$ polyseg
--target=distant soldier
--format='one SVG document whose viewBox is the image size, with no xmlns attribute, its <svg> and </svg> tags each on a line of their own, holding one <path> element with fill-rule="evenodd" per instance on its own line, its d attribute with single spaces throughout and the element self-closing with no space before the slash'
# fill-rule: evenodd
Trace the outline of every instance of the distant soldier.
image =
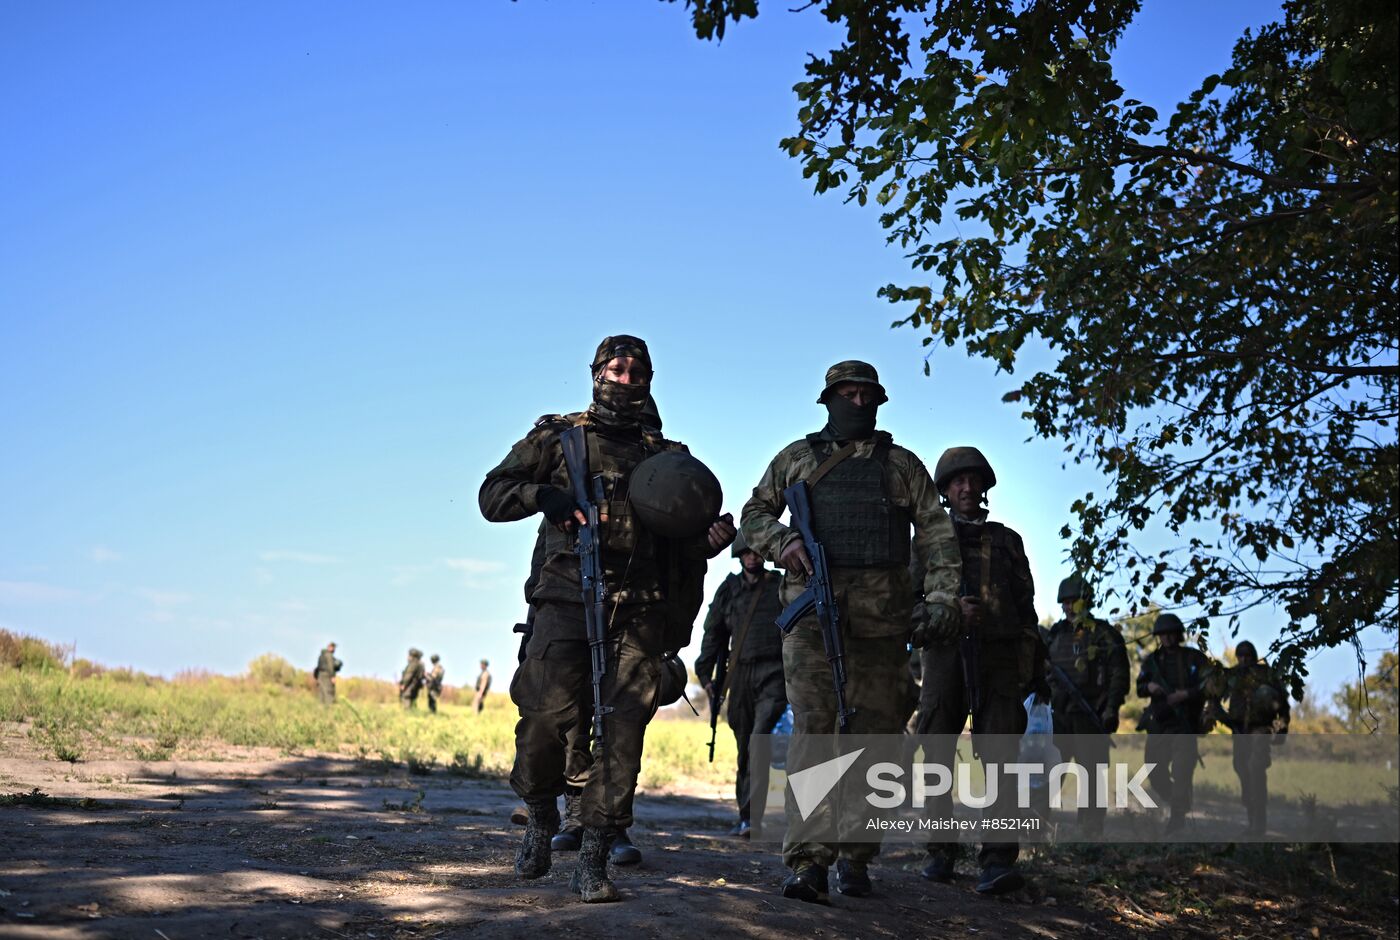
<svg viewBox="0 0 1400 940">
<path fill-rule="evenodd" d="M 935 468 L 934 482 L 958 533 L 963 569 L 960 603 L 964 630 L 962 637 L 925 645 L 920 657 L 922 682 L 917 734 L 935 736 L 934 753 L 924 760 L 953 766 L 958 738 L 970 713 L 975 747 L 983 763 L 1001 766 L 1015 762 L 1027 720 L 1024 699 L 1035 687 L 1044 690 L 1044 645 L 1038 632 L 1032 576 L 1021 538 L 1013 529 L 987 519 L 986 497 L 997 477 L 983 454 L 974 447 L 953 447 L 944 452 Z M 983 842 L 977 859 L 981 874 L 975 890 L 985 894 L 1006 893 L 1022 886 L 1023 878 L 1014 868 L 1020 850 L 1015 837 Z M 945 882 L 952 878 L 960 846 L 953 835 L 952 840 L 928 843 L 929 861 L 921 874 L 930 881 Z M 1014 816 L 1015 790 L 1003 786 L 994 812 L 997 817 Z M 952 817 L 952 794 L 933 798 L 933 817 Z"/>
<path fill-rule="evenodd" d="M 435 653 L 429 658 L 433 665 L 427 676 L 426 687 L 429 712 L 436 714 L 438 701 L 442 693 L 445 672 L 445 668 L 440 664 L 440 655 Z"/>
<path fill-rule="evenodd" d="M 1092 590 L 1078 572 L 1061 582 L 1057 596 L 1064 616 L 1049 632 L 1047 675 L 1051 690 L 1055 742 L 1065 762 L 1073 762 L 1084 766 L 1095 780 L 1097 767 L 1109 763 L 1109 736 L 1118 729 L 1120 709 L 1129 689 L 1130 669 L 1124 639 L 1112 625 L 1091 615 Z M 1078 809 L 1078 821 L 1083 834 L 1094 839 L 1102 834 L 1106 809 L 1090 803 Z"/>
<path fill-rule="evenodd" d="M 480 671 L 475 683 L 473 705 L 474 711 L 479 714 L 483 711 L 485 700 L 490 690 L 492 682 L 492 676 L 489 669 L 489 661 L 483 658 L 480 662 Z"/>
<path fill-rule="evenodd" d="M 408 661 L 401 675 L 399 683 L 399 695 L 402 706 L 406 709 L 415 709 L 418 696 L 425 683 L 425 669 L 422 660 L 422 652 L 416 648 L 410 648 L 408 655 Z"/>
<path fill-rule="evenodd" d="M 730 553 L 741 561 L 741 573 L 729 575 L 716 590 L 705 621 L 700 654 L 695 664 L 696 677 L 713 703 L 720 694 L 728 701 L 728 723 L 734 733 L 738 752 L 736 790 L 739 818 L 729 835 L 748 838 L 750 826 L 751 769 L 749 747 L 751 734 L 770 732 L 787 708 L 782 661 L 782 636 L 774 622 L 784 607 L 779 597 L 781 575 L 765 568 L 764 560 L 738 536 Z M 762 760 L 752 771 L 759 779 L 758 793 L 767 791 L 768 765 Z M 724 662 L 716 675 L 716 667 L 722 656 Z"/>
<path fill-rule="evenodd" d="M 1274 742 L 1282 744 L 1288 732 L 1290 709 L 1286 691 L 1270 666 L 1259 660 L 1255 646 L 1250 641 L 1242 641 L 1235 649 L 1237 665 L 1216 674 L 1207 683 L 1216 700 L 1212 705 L 1213 715 L 1232 731 L 1233 766 L 1241 784 L 1241 797 L 1247 813 L 1247 836 L 1263 837 L 1267 830 L 1268 774 Z"/>
<path fill-rule="evenodd" d="M 873 365 L 849 359 L 829 367 L 818 402 L 828 411 L 825 427 L 783 448 L 769 463 L 743 511 L 742 530 L 749 547 L 788 570 L 779 596 L 789 604 L 803 592 L 814 567 L 800 532 L 781 521 L 788 506 L 785 490 L 803 480 L 809 487 L 813 532 L 824 546 L 833 592 L 838 598 L 845 658 L 848 731 L 858 734 L 899 735 L 911 712 L 908 647 L 957 635 L 961 618 L 956 593 L 961 571 L 956 534 L 922 460 L 876 428 L 878 408 L 889 399 Z M 880 849 L 853 815 L 841 816 L 827 804 L 804 818 L 803 826 L 817 829 L 832 821 L 837 839 L 821 842 L 806 840 L 790 827 L 783 846 L 784 862 L 792 872 L 781 888 L 785 897 L 816 903 L 829 903 L 828 870 L 835 864 L 835 888 L 844 895 L 863 898 L 873 891 L 867 865 Z M 839 720 L 832 673 L 818 619 L 814 612 L 799 619 L 782 642 L 786 692 L 793 709 L 794 731 L 788 754 L 789 767 L 800 766 L 826 750 L 825 736 L 838 732 Z M 913 628 L 914 601 L 924 597 L 924 620 Z M 911 553 L 926 563 L 911 578 Z"/>
<path fill-rule="evenodd" d="M 1177 615 L 1165 612 L 1158 617 L 1151 634 L 1159 639 L 1159 648 L 1144 659 L 1136 685 L 1138 696 L 1151 699 L 1138 726 L 1148 733 L 1143 762 L 1155 765 L 1147 780 L 1157 796 L 1171 808 L 1166 831 L 1170 834 L 1178 832 L 1184 827 L 1192 805 L 1194 771 L 1199 760 L 1197 736 L 1203 732 L 1205 695 L 1203 686 L 1212 669 L 1211 660 L 1201 651 L 1184 645 L 1185 626 Z"/>
<path fill-rule="evenodd" d="M 336 697 L 336 689 L 335 678 L 343 664 L 341 660 L 335 657 L 336 644 L 332 642 L 320 651 L 317 665 L 313 671 L 313 676 L 316 680 L 319 700 L 322 704 L 334 704 Z"/>
</svg>

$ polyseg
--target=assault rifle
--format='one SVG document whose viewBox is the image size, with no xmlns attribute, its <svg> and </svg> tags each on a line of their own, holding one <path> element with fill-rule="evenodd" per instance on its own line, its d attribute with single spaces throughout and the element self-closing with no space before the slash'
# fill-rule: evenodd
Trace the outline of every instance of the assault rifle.
<svg viewBox="0 0 1400 940">
<path fill-rule="evenodd" d="M 1111 748 L 1116 747 L 1112 737 L 1104 725 L 1100 714 L 1092 708 L 1081 692 L 1061 666 L 1051 661 L 1047 661 L 1051 679 L 1067 697 L 1072 705 L 1079 709 L 1090 721 L 1098 732 L 1106 737 Z"/>
<path fill-rule="evenodd" d="M 980 639 L 974 627 L 966 618 L 959 641 L 960 654 L 965 688 L 972 718 L 973 732 L 980 733 L 979 721 L 981 696 L 978 681 L 980 673 Z M 977 597 L 980 603 L 981 597 L 968 589 L 965 577 L 959 584 L 958 597 Z"/>
<path fill-rule="evenodd" d="M 728 657 L 721 656 L 717 662 L 711 686 L 712 691 L 709 697 L 711 737 L 709 743 L 709 762 L 713 764 L 714 758 L 719 714 L 724 702 L 727 691 L 727 685 Z"/>
<path fill-rule="evenodd" d="M 575 551 L 579 559 L 581 587 L 587 639 L 590 651 L 593 704 L 592 729 L 593 742 L 600 752 L 604 747 L 603 716 L 613 710 L 602 702 L 602 684 L 606 676 L 607 656 L 607 624 L 605 614 L 607 593 L 601 557 L 600 530 L 600 504 L 604 498 L 601 475 L 590 478 L 585 430 L 581 427 L 571 427 L 561 434 L 562 449 L 574 499 L 587 522 L 576 529 Z"/>
<path fill-rule="evenodd" d="M 793 525 L 800 534 L 813 568 L 807 588 L 784 609 L 775 622 L 785 635 L 792 630 L 796 621 L 815 609 L 828 662 L 831 669 L 837 708 L 839 732 L 848 733 L 850 719 L 856 712 L 847 705 L 845 692 L 846 678 L 845 654 L 839 612 L 830 578 L 830 570 L 823 545 L 817 538 L 813 526 L 809 487 L 804 479 L 784 489 L 784 497 L 790 512 Z"/>
</svg>

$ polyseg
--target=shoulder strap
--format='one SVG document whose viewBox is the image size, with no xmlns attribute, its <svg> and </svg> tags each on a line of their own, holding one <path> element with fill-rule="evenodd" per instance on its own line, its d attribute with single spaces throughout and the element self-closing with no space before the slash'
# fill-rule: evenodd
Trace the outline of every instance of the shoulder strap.
<svg viewBox="0 0 1400 940">
<path fill-rule="evenodd" d="M 749 604 L 735 642 L 731 646 L 729 660 L 727 665 L 728 675 L 733 675 L 739 654 L 742 650 L 752 623 L 755 612 L 763 593 L 767 587 L 768 575 L 765 571 L 760 584 L 755 589 L 753 598 Z"/>
<path fill-rule="evenodd" d="M 814 456 L 820 461 L 815 470 L 804 478 L 809 487 L 813 487 L 836 466 L 854 453 L 857 447 L 856 442 L 850 442 L 836 449 L 823 460 L 817 448 L 815 439 L 817 435 L 809 435 L 808 442 Z"/>
</svg>

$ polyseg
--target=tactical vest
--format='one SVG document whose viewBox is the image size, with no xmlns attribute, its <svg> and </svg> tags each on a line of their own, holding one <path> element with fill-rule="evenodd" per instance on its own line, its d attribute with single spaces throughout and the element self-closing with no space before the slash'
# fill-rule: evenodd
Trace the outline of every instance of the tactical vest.
<svg viewBox="0 0 1400 940">
<path fill-rule="evenodd" d="M 887 479 L 887 456 L 892 440 L 888 434 L 879 433 L 871 458 L 849 456 L 830 469 L 811 489 L 814 531 L 825 549 L 829 565 L 838 568 L 857 568 L 908 567 L 911 547 L 911 518 L 908 509 L 893 503 Z M 832 444 L 813 433 L 807 439 L 819 466 L 829 455 Z"/>
<path fill-rule="evenodd" d="M 743 662 L 782 658 L 782 635 L 775 622 L 783 608 L 779 595 L 781 576 L 773 572 L 765 572 L 762 580 L 757 585 L 747 585 L 741 574 L 731 574 L 725 617 L 732 634 L 730 643 L 737 643 L 744 626 L 750 606 L 754 604 L 754 591 L 760 593 L 749 624 L 743 647 L 739 652 L 738 661 Z"/>
<path fill-rule="evenodd" d="M 1270 667 L 1266 664 L 1257 662 L 1249 667 L 1237 666 L 1230 669 L 1227 681 L 1229 698 L 1227 716 L 1245 730 L 1270 725 L 1281 713 L 1282 693 L 1278 690 Z"/>
<path fill-rule="evenodd" d="M 1112 653 L 1111 640 L 1099 631 L 1112 629 L 1107 623 L 1093 618 L 1086 618 L 1075 623 L 1063 619 L 1053 627 L 1048 645 L 1048 659 L 1065 673 L 1088 702 L 1097 707 L 1108 690 L 1109 657 Z M 1057 701 L 1064 694 L 1056 690 L 1055 695 Z"/>
<path fill-rule="evenodd" d="M 961 595 L 979 598 L 986 616 L 980 631 L 983 642 L 1019 640 L 1026 634 L 1026 624 L 1019 621 L 1013 594 L 1012 569 L 1022 562 L 1014 548 L 1016 542 L 1006 527 L 994 522 L 977 524 L 955 521 L 961 556 L 963 574 Z"/>
<path fill-rule="evenodd" d="M 1141 676 L 1162 686 L 1171 691 L 1199 691 L 1210 664 L 1209 658 L 1195 648 L 1178 646 L 1170 649 L 1157 649 L 1144 660 Z M 1202 703 L 1187 701 L 1174 706 L 1168 705 L 1162 697 L 1154 699 L 1144 712 L 1143 727 L 1152 732 L 1185 733 L 1199 733 L 1203 727 Z"/>
<path fill-rule="evenodd" d="M 667 449 L 667 441 L 638 427 L 618 429 L 587 423 L 587 415 L 548 417 L 560 433 L 576 423 L 585 427 L 591 490 L 593 477 L 602 478 L 603 500 L 599 508 L 607 513 L 600 526 L 603 568 L 608 589 L 622 601 L 655 601 L 664 595 L 657 566 L 659 539 L 637 523 L 628 498 L 628 482 L 633 469 L 646 458 Z M 545 564 L 541 570 L 540 585 L 542 596 L 573 600 L 577 596 L 578 574 L 574 551 L 575 536 L 548 525 L 544 529 Z M 571 495 L 573 490 L 561 452 L 548 482 Z M 560 596 L 560 586 L 572 586 Z M 557 584 L 563 571 L 564 585 Z"/>
</svg>

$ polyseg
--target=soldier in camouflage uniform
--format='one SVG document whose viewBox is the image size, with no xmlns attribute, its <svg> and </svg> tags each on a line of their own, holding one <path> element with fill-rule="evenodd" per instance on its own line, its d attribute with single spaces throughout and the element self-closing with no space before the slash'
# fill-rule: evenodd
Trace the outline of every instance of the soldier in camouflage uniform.
<svg viewBox="0 0 1400 940">
<path fill-rule="evenodd" d="M 1288 731 L 1290 711 L 1286 690 L 1270 666 L 1259 660 L 1254 644 L 1243 640 L 1235 649 L 1237 664 L 1233 667 L 1215 672 L 1206 682 L 1207 692 L 1214 700 L 1209 707 L 1212 715 L 1232 731 L 1233 767 L 1241 783 L 1241 796 L 1247 815 L 1246 835 L 1260 839 L 1267 831 L 1268 773 L 1273 745 L 1284 741 Z"/>
<path fill-rule="evenodd" d="M 734 733 L 738 752 L 736 786 L 739 820 L 729 834 L 747 838 L 750 830 L 750 796 L 753 791 L 749 747 L 751 734 L 770 732 L 787 708 L 782 658 L 783 650 L 781 633 L 774 622 L 783 609 L 779 594 L 781 575 L 766 568 L 762 557 L 750 549 L 740 536 L 732 545 L 732 554 L 741 560 L 742 573 L 730 574 L 716 591 L 705 621 L 700 654 L 694 666 L 697 679 L 714 702 L 716 682 L 722 681 L 728 709 L 728 723 Z M 752 772 L 758 780 L 757 792 L 767 792 L 768 764 L 762 760 Z M 719 677 L 714 673 L 721 656 L 727 661 Z"/>
<path fill-rule="evenodd" d="M 786 507 L 783 490 L 801 479 L 810 485 L 814 527 L 826 550 L 844 634 L 851 733 L 900 735 L 913 706 L 907 675 L 914 599 L 923 594 L 926 618 L 914 632 L 914 643 L 955 635 L 961 620 L 956 594 L 961 569 L 955 532 L 921 460 L 875 428 L 877 408 L 888 398 L 873 365 L 849 359 L 830 368 L 818 402 L 828 409 L 826 427 L 785 447 L 771 461 L 742 512 L 742 532 L 750 548 L 788 570 L 780 594 L 785 605 L 801 594 L 812 565 L 799 532 L 779 522 Z M 807 736 L 834 734 L 838 726 L 831 674 L 815 613 L 798 620 L 783 641 L 783 668 L 795 724 L 788 761 L 809 766 Z M 864 896 L 872 890 L 867 865 L 880 849 L 876 842 L 843 839 L 834 844 L 797 839 L 790 830 L 783 846 L 784 862 L 793 871 L 782 887 L 784 896 L 824 904 L 828 897 L 828 868 L 835 862 L 837 889 L 848 896 Z M 910 578 L 911 523 L 917 556 L 926 560 L 920 578 Z M 806 820 L 820 822 L 830 805 L 824 805 Z"/>
<path fill-rule="evenodd" d="M 1052 627 L 1047 641 L 1049 663 L 1058 668 L 1094 712 L 1087 715 L 1063 680 L 1047 667 L 1054 721 L 1055 742 L 1065 762 L 1076 762 L 1089 770 L 1089 779 L 1095 779 L 1098 765 L 1108 765 L 1109 741 L 1106 735 L 1117 731 L 1120 710 L 1129 688 L 1130 670 L 1125 643 L 1119 631 L 1110 624 L 1091 615 L 1092 590 L 1077 572 L 1061 582 L 1057 597 L 1065 617 Z M 1091 804 L 1078 808 L 1078 821 L 1084 835 L 1094 838 L 1102 834 L 1106 809 Z"/>
<path fill-rule="evenodd" d="M 1148 733 L 1143 762 L 1156 765 L 1148 778 L 1149 784 L 1160 800 L 1170 806 L 1168 834 L 1179 832 L 1185 825 L 1192 803 L 1194 774 L 1199 758 L 1197 736 L 1204 731 L 1205 684 L 1213 669 L 1211 661 L 1202 651 L 1184 645 L 1185 626 L 1177 615 L 1163 612 L 1155 622 L 1152 635 L 1159 638 L 1159 648 L 1144 659 L 1136 685 L 1138 696 L 1151 699 L 1138 726 Z"/>
<path fill-rule="evenodd" d="M 964 628 L 963 637 L 926 645 L 921 652 L 922 683 L 917 734 L 938 736 L 925 760 L 952 767 L 958 738 L 970 713 L 972 718 L 975 748 L 983 763 L 1003 766 L 1016 761 L 1027 718 L 1023 702 L 1033 688 L 1044 689 L 1044 646 L 1037 627 L 1032 576 L 1021 537 L 1010 528 L 987 519 L 987 492 L 996 482 L 995 472 L 980 451 L 972 447 L 953 447 L 944 452 L 935 469 L 934 481 L 955 525 L 961 551 L 963 574 L 959 600 Z M 988 894 L 1011 892 L 1024 883 L 1014 866 L 1020 850 L 1014 835 L 982 844 L 977 860 L 981 872 L 976 891 Z M 954 877 L 954 863 L 961 849 L 955 837 L 928 844 L 930 860 L 921 873 L 927 879 L 944 883 Z M 1015 788 L 1001 785 L 994 816 L 1015 816 Z M 948 818 L 953 812 L 951 792 L 932 799 L 932 818 Z"/>
<path fill-rule="evenodd" d="M 445 675 L 445 669 L 440 662 L 440 656 L 435 653 L 431 655 L 430 660 L 433 665 L 427 676 L 426 687 L 428 706 L 430 713 L 436 714 L 438 702 L 442 692 Z"/>
<path fill-rule="evenodd" d="M 584 829 L 572 886 L 585 901 L 614 901 L 620 896 L 607 874 L 608 850 L 618 831 L 630 825 L 645 728 L 658 706 L 663 654 L 686 645 L 693 617 L 676 608 L 676 598 L 704 572 L 706 560 L 733 541 L 734 528 L 717 519 L 706 533 L 692 539 L 664 540 L 635 523 L 627 492 L 631 472 L 642 460 L 656 453 L 684 448 L 645 427 L 640 417 L 650 395 L 652 364 L 645 343 L 629 335 L 605 338 L 592 360 L 593 402 L 586 412 L 543 418 L 487 476 L 478 495 L 481 512 L 489 521 L 507 522 L 542 513 L 550 524 L 545 536 L 545 561 L 530 600 L 536 612 L 525 660 L 511 682 L 511 697 L 520 710 L 511 785 L 527 805 L 530 817 L 514 866 L 522 878 L 537 878 L 550 871 L 552 838 L 560 827 L 557 798 L 564 791 L 569 731 L 592 711 L 591 672 L 574 529 L 587 521 L 574 500 L 559 436 L 570 427 L 585 427 L 590 474 L 601 476 L 605 492 L 600 514 L 601 561 L 607 590 L 607 668 L 602 690 L 605 742 L 595 745 L 595 761 L 582 788 L 580 813 Z"/>
<path fill-rule="evenodd" d="M 332 641 L 320 652 L 317 665 L 313 671 L 313 676 L 317 683 L 319 701 L 323 704 L 334 704 L 336 697 L 335 677 L 342 667 L 342 661 L 335 657 L 336 644 Z"/>
<path fill-rule="evenodd" d="M 408 653 L 408 661 L 401 675 L 398 688 L 401 704 L 406 709 L 416 708 L 417 698 L 426 681 L 425 667 L 422 661 L 422 652 L 416 648 L 411 648 Z"/>
</svg>

